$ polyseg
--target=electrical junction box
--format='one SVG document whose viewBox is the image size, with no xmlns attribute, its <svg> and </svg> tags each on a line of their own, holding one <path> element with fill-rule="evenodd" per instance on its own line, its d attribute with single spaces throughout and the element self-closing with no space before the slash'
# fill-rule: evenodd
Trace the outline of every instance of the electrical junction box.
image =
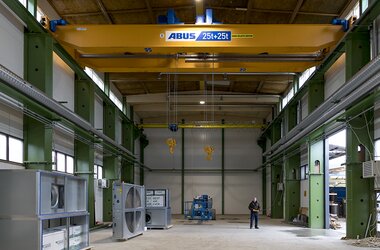
<svg viewBox="0 0 380 250">
<path fill-rule="evenodd" d="M 367 161 L 362 163 L 363 178 L 367 178 L 380 177 L 380 161 L 375 161 L 371 160 L 373 161 Z"/>
<path fill-rule="evenodd" d="M 109 187 L 108 182 L 106 179 L 100 179 L 96 180 L 98 181 L 98 187 L 101 188 L 107 188 Z"/>
</svg>

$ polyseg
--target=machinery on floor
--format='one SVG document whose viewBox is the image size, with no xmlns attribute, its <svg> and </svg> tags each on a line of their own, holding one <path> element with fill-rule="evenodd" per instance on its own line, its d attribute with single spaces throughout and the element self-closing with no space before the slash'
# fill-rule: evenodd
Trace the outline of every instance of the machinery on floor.
<svg viewBox="0 0 380 250">
<path fill-rule="evenodd" d="M 185 218 L 191 220 L 198 220 L 202 221 L 215 220 L 216 216 L 216 212 L 215 211 L 212 207 L 213 202 L 211 197 L 207 195 L 201 195 L 194 198 L 193 201 L 186 201 L 185 204 L 185 208 L 184 215 L 185 213 Z"/>
<path fill-rule="evenodd" d="M 153 228 L 158 228 L 167 229 L 172 227 L 171 222 L 170 194 L 168 189 L 146 189 L 146 227 L 150 229 Z"/>
<path fill-rule="evenodd" d="M 37 170 L 0 170 L 0 198 L 1 202 L 0 211 L 0 235 L 1 249 L 16 250 L 22 249 L 49 250 L 59 250 L 63 249 L 76 250 L 88 248 L 89 244 L 89 215 L 87 209 L 87 182 L 85 179 L 62 173 Z"/>
<path fill-rule="evenodd" d="M 113 238 L 117 240 L 126 240 L 133 237 L 143 234 L 144 229 L 145 225 L 145 190 L 144 186 L 142 186 L 115 181 L 113 185 Z"/>
</svg>

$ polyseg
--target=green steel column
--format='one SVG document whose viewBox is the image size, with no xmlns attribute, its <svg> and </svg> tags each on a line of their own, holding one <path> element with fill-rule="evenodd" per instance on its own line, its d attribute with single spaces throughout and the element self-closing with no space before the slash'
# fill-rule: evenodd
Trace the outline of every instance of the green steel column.
<svg viewBox="0 0 380 250">
<path fill-rule="evenodd" d="M 281 184 L 283 180 L 282 175 L 282 166 L 280 165 L 272 165 L 271 168 L 271 178 L 272 182 L 271 189 L 271 218 L 283 218 L 283 199 L 284 193 L 283 195 L 283 190 L 279 190 L 278 186 L 280 182 Z"/>
<path fill-rule="evenodd" d="M 109 77 L 109 73 L 104 73 L 104 93 L 107 94 L 105 95 L 109 97 L 110 96 L 111 86 L 110 80 Z"/>
<path fill-rule="evenodd" d="M 261 201 L 263 214 L 266 215 L 266 196 L 267 192 L 266 187 L 266 167 L 262 167 L 261 169 L 262 173 L 262 197 Z M 266 150 L 266 137 L 260 137 L 259 141 L 258 139 L 258 145 L 262 148 L 262 152 L 263 154 Z M 266 157 L 262 156 L 262 163 L 264 163 L 266 159 L 264 158 Z"/>
<path fill-rule="evenodd" d="M 281 122 L 278 121 L 274 123 L 271 129 L 271 143 L 272 145 L 276 143 L 277 141 L 281 139 Z"/>
<path fill-rule="evenodd" d="M 324 102 L 324 81 L 323 77 L 314 77 L 310 82 L 309 80 L 308 89 L 308 113 L 310 114 Z"/>
<path fill-rule="evenodd" d="M 350 121 L 347 130 L 346 152 L 347 156 L 346 174 L 347 198 L 347 237 L 350 238 L 364 237 L 368 221 L 370 216 L 372 217 L 370 224 L 369 232 L 375 233 L 370 236 L 376 235 L 376 220 L 377 218 L 376 205 L 374 189 L 374 182 L 373 178 L 362 178 L 362 162 L 373 159 L 373 148 L 371 140 L 373 137 L 373 121 L 369 120 L 373 118 L 373 112 L 371 111 Z M 358 151 L 358 147 L 360 147 L 360 151 Z"/>
<path fill-rule="evenodd" d="M 373 179 L 362 179 L 362 171 L 361 162 L 372 159 L 371 155 L 373 151 L 373 146 L 371 142 L 373 138 L 373 112 L 371 111 L 348 122 L 346 143 L 347 145 L 346 151 L 347 163 L 346 167 L 347 205 L 347 223 L 346 234 L 348 238 L 364 237 L 368 221 L 371 213 L 373 220 L 377 218 L 375 207 Z M 348 80 L 365 65 L 370 61 L 370 39 L 369 32 L 355 33 L 349 35 L 345 45 L 346 51 L 346 80 Z M 377 228 L 370 227 L 370 231 Z M 358 147 L 362 145 L 359 153 Z M 372 225 L 376 225 L 376 223 L 369 223 Z"/>
<path fill-rule="evenodd" d="M 140 161 L 143 165 L 145 160 L 144 161 L 145 156 L 144 155 L 145 147 L 148 146 L 149 142 L 144 134 L 140 138 Z M 144 171 L 146 171 L 142 168 L 140 168 L 140 185 L 144 185 Z"/>
<path fill-rule="evenodd" d="M 309 228 L 321 229 L 325 228 L 325 214 L 324 209 L 325 205 L 324 184 L 324 159 L 325 147 L 324 139 L 316 142 L 309 145 Z"/>
<path fill-rule="evenodd" d="M 184 213 L 184 201 L 185 203 L 184 197 L 185 189 L 184 191 L 185 179 L 185 131 L 183 127 L 181 130 L 182 144 L 181 147 L 181 210 L 183 215 Z M 184 122 L 186 121 L 182 120 L 182 124 L 186 123 Z"/>
<path fill-rule="evenodd" d="M 52 70 L 53 60 L 53 56 L 52 52 L 53 44 L 52 38 L 48 34 L 42 33 L 25 33 L 25 67 L 25 79 L 31 83 L 40 90 L 50 97 L 52 97 L 53 81 Z M 24 115 L 24 160 L 28 162 L 52 162 L 53 136 L 53 131 L 51 126 L 42 123 L 28 116 Z M 29 164 L 27 168 L 38 169 L 51 170 L 51 164 L 44 164 L 40 165 L 36 164 Z"/>
<path fill-rule="evenodd" d="M 90 227 L 95 226 L 95 205 L 94 182 L 94 147 L 75 139 L 74 149 L 75 153 L 75 161 L 76 175 L 80 176 L 86 179 L 88 183 L 88 207 L 90 215 Z M 95 90 L 94 86 L 91 82 L 84 80 L 75 80 L 75 112 L 81 117 L 92 124 L 94 124 L 94 106 Z"/>
<path fill-rule="evenodd" d="M 119 161 L 117 157 L 109 154 L 105 151 L 103 161 L 103 165 L 104 177 L 109 180 L 111 184 L 109 188 L 103 189 L 103 221 L 112 221 L 112 182 L 118 179 Z M 103 127 L 104 134 L 111 138 L 111 139 L 115 139 L 116 133 L 115 125 L 116 123 L 116 116 L 117 112 L 115 106 L 110 103 L 105 103 L 104 108 L 104 120 L 103 124 L 104 128 Z"/>
<path fill-rule="evenodd" d="M 292 105 L 289 105 L 287 109 L 285 111 L 287 112 L 285 112 L 287 119 L 286 118 L 287 124 L 287 132 L 288 132 L 292 129 L 297 125 L 297 103 L 296 103 Z"/>
<path fill-rule="evenodd" d="M 285 160 L 285 218 L 286 221 L 292 221 L 296 217 L 299 212 L 300 204 L 300 181 L 299 177 L 300 165 L 300 153 L 292 156 Z"/>
<path fill-rule="evenodd" d="M 134 129 L 133 125 L 130 121 L 126 120 L 123 120 L 122 125 L 122 145 L 127 149 L 132 152 L 134 152 L 134 140 L 135 138 L 134 133 Z M 123 160 L 122 168 L 121 173 L 121 180 L 128 183 L 134 183 L 134 164 Z"/>
<path fill-rule="evenodd" d="M 222 128 L 222 157 L 222 164 L 221 168 L 222 182 L 222 215 L 224 215 L 225 205 L 225 169 L 225 130 L 226 129 Z M 223 125 L 225 123 L 223 119 L 222 122 Z"/>
</svg>

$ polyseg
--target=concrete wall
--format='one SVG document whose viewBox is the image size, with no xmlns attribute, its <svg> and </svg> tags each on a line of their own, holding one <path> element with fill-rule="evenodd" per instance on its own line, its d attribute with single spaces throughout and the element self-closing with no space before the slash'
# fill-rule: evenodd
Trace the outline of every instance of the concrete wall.
<svg viewBox="0 0 380 250">
<path fill-rule="evenodd" d="M 342 54 L 338 59 L 329 69 L 325 74 L 324 76 L 325 80 L 324 90 L 325 100 L 329 97 L 339 89 L 345 82 L 345 54 Z"/>
<path fill-rule="evenodd" d="M 271 166 L 269 165 L 267 166 L 266 167 L 266 214 L 268 217 L 271 213 L 271 197 L 272 199 L 271 190 Z"/>
<path fill-rule="evenodd" d="M 53 98 L 57 101 L 68 102 L 61 104 L 66 107 L 72 111 L 74 111 L 74 101 L 75 95 L 74 93 L 75 73 L 57 54 L 53 53 Z"/>
<path fill-rule="evenodd" d="M 18 76 L 23 77 L 24 73 L 24 35 L 23 31 L 24 27 L 1 3 L 0 5 L 0 45 L 0 64 L 1 64 L 18 75 Z"/>
<path fill-rule="evenodd" d="M 257 144 L 257 140 L 260 134 L 260 130 L 256 129 L 225 129 L 225 168 L 227 171 L 225 175 L 225 214 L 244 214 L 248 213 L 247 207 L 253 196 L 262 199 L 262 179 L 261 172 L 233 172 L 228 170 L 239 169 L 253 169 L 261 166 L 261 149 Z M 203 194 L 207 194 L 213 197 L 214 207 L 219 215 L 222 209 L 222 180 L 220 171 L 222 162 L 222 140 L 222 133 L 221 129 L 206 130 L 207 129 L 185 129 L 185 169 L 190 170 L 211 170 L 208 172 L 186 172 L 185 177 L 184 195 L 185 201 L 190 200 L 195 196 Z M 145 132 L 150 143 L 145 150 L 145 164 L 149 167 L 155 169 L 181 169 L 181 130 L 175 133 L 171 132 L 167 129 L 146 129 Z M 145 186 L 148 188 L 169 188 L 171 193 L 171 204 L 174 215 L 181 212 L 181 175 L 180 171 L 167 172 L 149 172 L 145 171 Z M 170 137 L 175 138 L 177 144 L 173 155 L 170 154 L 166 141 Z M 209 161 L 206 157 L 204 150 L 205 145 L 210 145 L 214 147 L 213 159 Z"/>
</svg>

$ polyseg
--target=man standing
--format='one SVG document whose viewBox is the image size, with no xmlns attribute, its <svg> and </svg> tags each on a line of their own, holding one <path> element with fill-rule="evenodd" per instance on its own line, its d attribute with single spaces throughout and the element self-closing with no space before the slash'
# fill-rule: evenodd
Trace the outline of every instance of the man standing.
<svg viewBox="0 0 380 250">
<path fill-rule="evenodd" d="M 251 213 L 250 216 L 250 229 L 252 229 L 253 219 L 255 220 L 255 229 L 259 229 L 258 224 L 258 213 L 260 209 L 260 207 L 259 202 L 258 202 L 256 197 L 254 197 L 253 202 L 252 200 L 250 204 L 249 203 L 249 207 L 248 207 Z"/>
</svg>

